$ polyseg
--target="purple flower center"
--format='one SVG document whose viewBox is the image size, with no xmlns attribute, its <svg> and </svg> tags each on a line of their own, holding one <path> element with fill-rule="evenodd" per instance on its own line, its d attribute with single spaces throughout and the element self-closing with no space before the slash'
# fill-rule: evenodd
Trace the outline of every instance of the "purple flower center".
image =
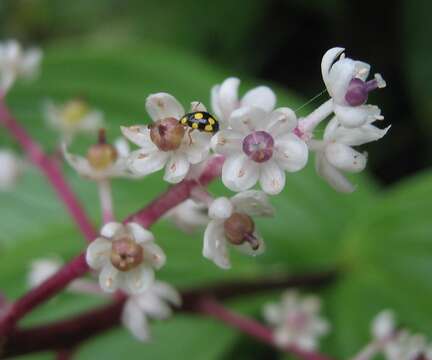
<svg viewBox="0 0 432 360">
<path fill-rule="evenodd" d="M 350 106 L 358 106 L 363 104 L 367 101 L 369 92 L 379 87 L 378 81 L 375 79 L 366 82 L 358 78 L 354 78 L 350 81 L 345 97 L 345 99 Z"/>
<path fill-rule="evenodd" d="M 260 163 L 264 162 L 268 160 L 272 157 L 273 153 L 274 141 L 273 137 L 268 133 L 264 131 L 255 131 L 244 138 L 242 146 L 244 152 L 248 157 L 256 162 Z"/>
</svg>

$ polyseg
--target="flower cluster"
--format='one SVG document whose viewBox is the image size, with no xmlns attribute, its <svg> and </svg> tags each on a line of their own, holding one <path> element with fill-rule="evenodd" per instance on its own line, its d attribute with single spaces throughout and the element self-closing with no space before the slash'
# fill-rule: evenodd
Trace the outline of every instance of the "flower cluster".
<svg viewBox="0 0 432 360">
<path fill-rule="evenodd" d="M 362 351 L 353 358 L 353 360 L 370 360 L 375 358 L 377 354 L 382 354 L 386 360 L 432 360 L 432 345 L 428 344 L 425 335 L 414 333 L 407 329 L 399 328 L 396 325 L 395 316 L 393 312 L 389 310 L 384 310 L 373 319 L 371 327 L 372 340 Z"/>
<path fill-rule="evenodd" d="M 309 351 L 317 348 L 319 338 L 327 334 L 330 329 L 329 323 L 324 319 L 319 316 L 321 304 L 319 298 L 312 296 L 301 297 L 296 291 L 287 291 L 283 296 L 281 302 L 277 304 L 273 303 L 266 305 L 263 310 L 264 316 L 267 322 L 274 327 L 274 340 L 277 345 L 281 347 L 295 346 L 303 350 Z"/>
</svg>

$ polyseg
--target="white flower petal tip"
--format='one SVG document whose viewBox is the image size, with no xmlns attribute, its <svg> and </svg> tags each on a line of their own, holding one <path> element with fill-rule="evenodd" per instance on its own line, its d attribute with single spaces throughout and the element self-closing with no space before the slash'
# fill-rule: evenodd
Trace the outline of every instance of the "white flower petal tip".
<svg viewBox="0 0 432 360">
<path fill-rule="evenodd" d="M 111 222 L 105 225 L 101 230 L 101 236 L 92 242 L 88 247 L 86 253 L 86 262 L 93 269 L 100 271 L 99 278 L 99 282 L 103 291 L 108 292 L 113 292 L 118 289 L 122 289 L 127 292 L 133 294 L 141 293 L 150 287 L 154 281 L 154 269 L 159 269 L 165 264 L 165 255 L 160 247 L 155 244 L 153 235 L 146 229 L 135 223 L 124 224 Z"/>
<path fill-rule="evenodd" d="M 378 88 L 385 88 L 387 85 L 386 81 L 383 78 L 381 74 L 377 73 L 374 75 L 376 82 L 377 80 L 377 84 Z"/>
<path fill-rule="evenodd" d="M 246 92 L 244 96 L 239 100 L 238 90 L 240 83 L 240 79 L 233 77 L 229 77 L 220 84 L 214 86 L 211 91 L 211 99 L 212 109 L 220 121 L 220 125 L 224 128 L 228 125 L 229 118 L 234 111 L 242 107 L 257 107 L 269 112 L 274 109 L 276 102 L 276 95 L 268 86 L 259 86 Z"/>
<path fill-rule="evenodd" d="M 209 221 L 208 213 L 208 209 L 206 205 L 198 203 L 191 199 L 188 199 L 179 205 L 169 211 L 164 217 L 170 220 L 180 229 L 184 232 L 189 234 L 194 232 L 198 229 L 207 225 Z"/>
<path fill-rule="evenodd" d="M 326 85 L 328 85 L 327 84 L 329 80 L 329 74 L 330 70 L 336 59 L 338 59 L 345 50 L 344 48 L 339 47 L 335 47 L 330 49 L 329 49 L 324 55 L 322 59 L 321 66 L 322 76 Z"/>
<path fill-rule="evenodd" d="M 208 111 L 205 105 L 201 102 L 197 101 L 192 101 L 190 107 L 191 112 L 197 112 L 199 111 L 206 112 Z"/>
<path fill-rule="evenodd" d="M 218 198 L 213 201 L 209 208 L 209 217 L 213 219 L 226 219 L 231 216 L 231 215 L 233 211 L 233 206 L 229 199 L 224 197 L 220 197 L 222 198 Z"/>
<path fill-rule="evenodd" d="M 173 118 L 180 119 L 185 113 L 183 106 L 178 102 L 176 98 L 169 94 L 161 92 L 161 93 L 152 94 L 147 97 L 146 102 L 146 109 L 153 121 L 161 120 L 167 118 Z"/>
<path fill-rule="evenodd" d="M 4 94 L 9 90 L 17 79 L 21 78 L 31 80 L 38 74 L 41 60 L 42 58 L 42 51 L 35 48 L 24 51 L 20 44 L 14 40 L 10 40 L 0 43 L 0 91 Z"/>
<path fill-rule="evenodd" d="M 0 149 L 0 191 L 7 191 L 13 189 L 18 182 L 23 172 L 24 168 L 24 162 L 13 152 L 7 149 Z"/>
<path fill-rule="evenodd" d="M 27 281 L 30 288 L 33 288 L 38 286 L 46 280 L 53 275 L 61 268 L 62 264 L 61 260 L 55 259 L 45 258 L 43 259 L 38 259 L 31 262 L 30 271 L 29 270 Z"/>
<path fill-rule="evenodd" d="M 177 290 L 170 285 L 159 281 L 156 281 L 144 291 L 142 293 L 130 296 L 123 309 L 121 319 L 122 323 L 131 333 L 135 337 L 141 341 L 148 341 L 150 337 L 150 333 L 148 323 L 149 319 L 165 320 L 172 315 L 172 306 L 180 306 L 181 302 L 181 298 Z"/>
<path fill-rule="evenodd" d="M 263 310 L 263 315 L 265 319 L 274 329 L 273 336 L 277 345 L 282 347 L 291 346 L 296 346 L 302 350 L 309 351 L 316 349 L 318 345 L 320 338 L 328 333 L 330 329 L 328 322 L 320 316 L 320 311 L 319 300 L 314 297 L 301 297 L 295 292 L 290 291 L 284 294 L 280 303 L 267 304 Z"/>
<path fill-rule="evenodd" d="M 394 334 L 395 330 L 396 330 L 395 315 L 392 311 L 386 310 L 379 313 L 374 319 L 372 323 L 372 335 L 377 339 L 385 339 Z"/>
</svg>

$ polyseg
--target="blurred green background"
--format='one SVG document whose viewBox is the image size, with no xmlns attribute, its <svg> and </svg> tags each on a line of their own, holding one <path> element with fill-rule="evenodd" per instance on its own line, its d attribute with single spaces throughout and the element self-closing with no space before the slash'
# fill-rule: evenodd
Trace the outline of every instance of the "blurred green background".
<svg viewBox="0 0 432 360">
<path fill-rule="evenodd" d="M 324 301 L 324 313 L 331 321 L 333 330 L 323 343 L 323 351 L 343 359 L 353 354 L 368 340 L 369 321 L 380 309 L 393 308 L 405 324 L 432 337 L 432 313 L 430 309 L 432 260 L 432 175 L 428 169 L 432 158 L 431 143 L 432 50 L 427 30 L 431 5 L 426 1 L 262 1 L 252 0 L 205 2 L 196 1 L 80 0 L 0 0 L 0 38 L 17 38 L 27 44 L 40 44 L 46 51 L 41 77 L 30 85 L 20 84 L 8 95 L 8 102 L 16 115 L 50 151 L 57 144 L 54 134 L 43 125 L 41 102 L 48 97 L 60 102 L 81 94 L 106 113 L 110 138 L 118 136 L 118 125 L 146 122 L 144 99 L 151 92 L 168 91 L 185 103 L 197 99 L 208 103 L 210 87 L 232 74 L 243 79 L 242 90 L 262 83 L 274 86 L 278 94 L 278 104 L 297 108 L 323 89 L 319 66 L 324 50 L 336 45 L 347 47 L 348 55 L 368 61 L 388 81 L 389 87 L 372 95 L 371 102 L 380 104 L 392 129 L 382 141 L 367 146 L 372 176 L 354 176 L 359 191 L 351 195 L 336 194 L 314 173 L 312 157 L 307 170 L 289 176 L 284 193 L 272 200 L 278 211 L 277 218 L 258 223 L 267 243 L 268 252 L 254 260 L 233 254 L 234 269 L 225 273 L 201 257 L 202 235 L 184 236 L 165 221 L 155 226 L 153 230 L 170 259 L 159 277 L 182 287 L 234 278 L 251 278 L 270 273 L 342 268 L 342 275 L 336 284 L 319 292 Z M 29 170 L 14 192 L 0 193 L 0 289 L 9 298 L 14 298 L 26 291 L 25 277 L 32 259 L 56 254 L 67 260 L 83 248 L 80 236 L 42 177 L 34 170 Z M 154 339 L 150 344 L 137 343 L 125 330 L 118 329 L 85 344 L 76 352 L 79 359 L 157 358 L 196 359 L 272 359 L 287 358 L 215 322 L 204 319 L 179 316 L 152 327 Z M 140 207 L 167 186 L 160 182 L 160 173 L 138 182 L 114 181 L 117 216 L 121 218 Z M 62 294 L 24 320 L 23 324 L 33 324 L 60 318 L 96 304 L 101 300 Z M 81 179 L 66 166 L 67 174 L 95 221 L 100 221 L 95 185 Z M 277 298 L 279 293 L 241 299 L 229 305 L 261 319 L 260 308 L 264 301 Z M 17 147 L 0 129 L 0 145 Z M 300 117 L 327 98 L 323 96 L 300 112 Z M 211 187 L 217 194 L 226 192 L 219 183 Z M 49 359 L 54 357 L 48 353 L 25 358 Z M 74 151 L 84 150 L 78 145 Z"/>
</svg>

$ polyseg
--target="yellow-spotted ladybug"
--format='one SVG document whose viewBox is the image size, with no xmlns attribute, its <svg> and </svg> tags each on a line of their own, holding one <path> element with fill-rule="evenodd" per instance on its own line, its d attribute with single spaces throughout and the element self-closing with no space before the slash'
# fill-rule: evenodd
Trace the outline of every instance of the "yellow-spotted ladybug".
<svg viewBox="0 0 432 360">
<path fill-rule="evenodd" d="M 216 133 L 219 129 L 219 124 L 215 117 L 209 113 L 204 111 L 196 111 L 189 113 L 185 114 L 179 121 L 180 124 L 187 126 L 192 130 L 197 130 L 208 133 L 212 134 Z"/>
</svg>

